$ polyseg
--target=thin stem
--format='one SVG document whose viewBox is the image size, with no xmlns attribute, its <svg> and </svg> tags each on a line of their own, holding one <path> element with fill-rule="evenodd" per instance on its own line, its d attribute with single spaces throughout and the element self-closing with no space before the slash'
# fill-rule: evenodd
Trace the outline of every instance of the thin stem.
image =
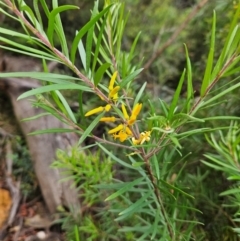
<svg viewBox="0 0 240 241">
<path fill-rule="evenodd" d="M 155 195 L 157 198 L 160 208 L 162 214 L 164 219 L 167 226 L 168 231 L 172 241 L 174 241 L 175 240 L 174 235 L 174 233 L 171 226 L 168 221 L 166 210 L 165 210 L 161 195 L 156 183 L 156 180 L 152 172 L 151 167 L 149 161 L 149 157 L 148 159 L 145 155 L 144 157 L 143 155 L 144 163 L 145 161 L 146 171 L 150 179 L 153 186 Z"/>
<path fill-rule="evenodd" d="M 99 96 L 101 96 L 107 103 L 111 104 L 108 98 L 103 94 L 101 90 L 96 87 L 84 74 L 82 74 L 76 66 L 61 52 L 53 46 L 51 44 L 48 40 L 48 39 L 43 36 L 24 16 L 16 7 L 10 0 L 4 0 L 7 5 L 15 14 L 17 16 L 21 19 L 26 27 L 35 35 L 42 41 L 42 43 L 48 47 L 62 62 L 62 63 L 68 67 L 84 82 Z"/>
<path fill-rule="evenodd" d="M 197 109 L 202 102 L 204 98 L 208 95 L 211 90 L 216 84 L 220 79 L 224 73 L 226 69 L 230 66 L 235 59 L 235 58 L 239 57 L 238 56 L 236 52 L 225 64 L 221 70 L 219 72 L 215 78 L 208 87 L 205 92 L 203 96 L 198 99 L 189 112 L 188 115 L 192 115 Z M 147 154 L 146 158 L 151 158 L 154 154 L 158 153 L 162 148 L 162 143 L 165 139 L 166 135 L 163 135 L 159 141 L 158 144 L 161 145 L 160 147 L 156 148 Z M 182 128 L 184 123 L 182 125 L 178 127 L 175 131 L 175 133 L 179 133 Z M 166 143 L 167 145 L 170 141 L 170 140 L 169 138 Z"/>
</svg>

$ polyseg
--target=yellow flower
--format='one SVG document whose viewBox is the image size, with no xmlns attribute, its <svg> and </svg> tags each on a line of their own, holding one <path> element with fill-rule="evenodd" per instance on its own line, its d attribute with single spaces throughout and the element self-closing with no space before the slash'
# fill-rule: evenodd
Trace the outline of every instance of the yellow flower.
<svg viewBox="0 0 240 241">
<path fill-rule="evenodd" d="M 108 131 L 109 134 L 113 134 L 118 132 L 124 128 L 123 124 L 121 124 L 116 127 Z"/>
<path fill-rule="evenodd" d="M 125 119 L 128 120 L 129 118 L 129 116 L 127 112 L 124 104 L 122 104 L 122 111 Z"/>
<path fill-rule="evenodd" d="M 108 112 L 111 108 L 111 105 L 109 104 L 107 104 L 104 109 L 106 109 L 104 110 Z"/>
<path fill-rule="evenodd" d="M 131 116 L 129 122 L 128 120 L 128 125 L 133 125 L 134 124 L 136 120 L 136 116 L 132 115 Z"/>
<path fill-rule="evenodd" d="M 118 73 L 119 72 L 115 71 L 112 76 L 109 84 L 109 91 L 113 90 L 113 87 Z"/>
<path fill-rule="evenodd" d="M 100 107 L 95 108 L 89 111 L 85 114 L 86 117 L 100 112 L 104 111 L 104 110 L 108 112 L 111 108 L 111 106 L 112 105 L 108 104 L 104 107 L 100 106 Z"/>
<path fill-rule="evenodd" d="M 109 94 L 109 98 L 114 100 L 115 102 L 118 98 L 118 91 L 120 90 L 120 86 L 117 86 L 115 87 L 111 90 Z"/>
<path fill-rule="evenodd" d="M 115 134 L 113 135 L 115 139 L 119 138 L 120 142 L 124 142 L 128 137 L 129 135 L 123 130 L 121 130 L 121 132 L 120 130 L 118 134 Z"/>
<path fill-rule="evenodd" d="M 115 122 L 116 120 L 116 118 L 114 117 L 102 117 L 100 120 L 100 121 L 105 122 Z"/>
<path fill-rule="evenodd" d="M 125 130 L 128 135 L 132 135 L 132 132 L 129 127 L 125 127 Z"/>
<path fill-rule="evenodd" d="M 118 139 L 117 138 L 121 141 L 119 142 L 124 142 L 127 138 L 132 136 L 132 131 L 126 126 L 121 126 L 122 129 L 119 131 L 118 131 L 113 134 L 114 139 Z"/>
<path fill-rule="evenodd" d="M 136 140 L 133 136 L 132 141 L 135 146 L 136 145 L 140 144 L 141 146 L 146 140 L 146 142 L 150 141 L 151 135 L 151 131 L 143 131 L 145 132 L 141 132 L 139 138 L 137 139 Z"/>
<path fill-rule="evenodd" d="M 105 108 L 101 106 L 96 108 L 95 108 L 89 111 L 85 114 L 86 117 L 92 115 L 103 111 L 104 109 Z"/>
<path fill-rule="evenodd" d="M 140 113 L 142 106 L 142 104 L 137 103 L 134 107 L 132 113 L 128 122 L 128 125 L 133 125 L 135 122 L 139 113 Z"/>
<path fill-rule="evenodd" d="M 142 106 L 142 104 L 137 103 L 134 107 L 132 112 L 132 116 L 138 116 L 139 112 L 140 113 Z"/>
</svg>

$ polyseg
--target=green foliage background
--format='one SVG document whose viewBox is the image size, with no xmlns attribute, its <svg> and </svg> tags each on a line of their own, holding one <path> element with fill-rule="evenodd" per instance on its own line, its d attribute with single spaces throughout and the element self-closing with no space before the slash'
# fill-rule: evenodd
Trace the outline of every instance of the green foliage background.
<svg viewBox="0 0 240 241">
<path fill-rule="evenodd" d="M 209 164 L 205 165 L 201 160 L 206 160 L 205 153 L 215 153 L 217 160 L 223 161 L 225 157 L 209 144 L 204 134 L 198 134 L 185 139 L 181 143 L 181 155 L 171 148 L 166 148 L 161 157 L 170 165 L 161 164 L 160 169 L 164 179 L 175 185 L 195 198 L 187 198 L 180 193 L 176 194 L 176 205 L 192 207 L 192 210 L 181 208 L 181 217 L 187 220 L 193 220 L 197 222 L 188 226 L 183 224 L 179 221 L 177 229 L 187 233 L 186 229 L 192 229 L 192 237 L 196 240 L 238 240 L 238 236 L 230 227 L 234 221 L 232 217 L 237 211 L 240 201 L 239 197 L 234 197 L 234 202 L 238 203 L 230 208 L 222 205 L 231 202 L 232 196 L 219 194 L 231 188 L 232 180 L 227 180 L 228 172 Z M 232 19 L 235 11 L 233 1 L 212 0 L 199 12 L 179 35 L 173 43 L 167 48 L 163 52 L 141 76 L 134 85 L 132 91 L 137 93 L 142 84 L 147 81 L 147 90 L 142 99 L 147 100 L 149 96 L 154 97 L 153 102 L 158 103 L 158 97 L 169 103 L 178 84 L 183 69 L 186 65 L 186 57 L 183 42 L 187 46 L 194 74 L 193 81 L 194 90 L 199 94 L 200 90 L 200 82 L 203 77 L 210 41 L 212 17 L 214 8 L 217 14 L 216 57 L 220 54 Z M 139 30 L 142 32 L 136 51 L 135 65 L 142 62 L 143 66 L 156 50 L 170 38 L 172 34 L 184 20 L 192 9 L 195 1 L 186 1 L 190 4 L 184 5 L 184 1 L 167 0 L 163 1 L 154 0 L 150 1 L 126 0 L 126 9 L 129 13 L 129 19 L 123 39 L 123 50 L 128 52 Z M 115 213 L 127 205 L 122 197 L 112 203 L 112 216 L 107 214 L 104 207 L 99 209 L 97 216 L 94 212 L 88 212 L 84 217 L 84 225 L 73 219 L 69 228 L 65 223 L 65 227 L 69 232 L 69 239 L 75 237 L 73 226 L 81 226 L 79 230 L 84 233 L 83 237 L 89 240 L 120 240 L 110 233 L 115 233 L 118 229 L 116 222 L 109 227 Z M 221 100 L 220 107 L 214 105 L 210 108 L 201 110 L 198 114 L 198 119 L 216 115 L 222 116 L 226 115 L 239 116 L 240 112 L 239 101 L 240 92 L 237 88 Z M 81 14 L 70 11 L 63 14 L 63 24 L 66 30 L 67 39 L 71 39 L 76 29 L 88 21 L 90 16 L 90 9 L 93 5 L 93 1 L 76 1 L 70 2 L 81 7 Z M 101 174 L 94 179 L 90 178 L 96 170 L 88 170 L 88 165 L 80 167 L 87 169 L 84 181 L 86 185 L 78 185 L 88 195 L 83 197 L 86 202 L 101 207 L 101 200 L 110 195 L 112 192 L 102 193 L 96 198 L 95 190 L 87 187 L 94 185 L 100 189 L 99 183 L 102 179 Z M 55 166 L 70 165 L 69 169 L 75 176 L 78 171 L 75 164 L 69 160 L 77 160 L 84 157 L 77 155 L 74 149 L 69 157 L 62 153 L 58 153 L 59 159 Z M 112 171 L 115 176 L 110 176 L 112 165 L 105 164 L 110 168 L 105 170 L 109 182 L 113 177 L 120 177 L 127 180 L 131 174 L 130 181 L 135 179 L 134 173 L 129 173 L 124 169 Z M 123 234 L 119 234 L 118 238 L 125 240 L 135 240 L 134 232 L 130 229 L 124 233 L 122 229 Z M 210 123 L 212 128 L 229 125 L 229 121 L 215 120 Z M 165 200 L 168 211 L 173 217 L 178 210 L 172 208 L 167 204 L 174 201 L 168 195 Z M 96 101 L 96 97 L 85 102 L 84 110 L 92 109 Z M 204 128 L 204 123 L 190 124 L 182 130 L 188 130 L 194 128 Z M 137 215 L 132 220 L 121 223 L 121 225 L 128 226 L 139 223 Z M 216 88 L 220 88 L 233 79 L 226 76 Z M 182 103 L 186 97 L 186 85 L 181 92 Z M 115 155 L 122 156 L 122 152 L 118 149 Z M 59 5 L 69 3 L 69 1 L 59 1 Z M 227 135 L 228 130 L 223 130 L 221 136 Z M 90 161 L 96 163 L 93 156 L 89 155 Z M 66 213 L 67 219 L 71 218 L 71 213 Z M 98 163 L 98 168 L 103 169 L 102 163 Z M 5 27 L 13 23 L 5 21 Z M 239 132 L 234 134 L 239 140 Z M 145 107 L 145 114 L 150 111 Z M 240 152 L 237 147 L 234 152 Z M 138 195 L 132 198 L 138 200 Z M 216 134 L 217 140 L 221 138 Z M 94 230 L 91 234 L 88 230 Z M 106 157 L 104 163 L 108 161 Z"/>
</svg>

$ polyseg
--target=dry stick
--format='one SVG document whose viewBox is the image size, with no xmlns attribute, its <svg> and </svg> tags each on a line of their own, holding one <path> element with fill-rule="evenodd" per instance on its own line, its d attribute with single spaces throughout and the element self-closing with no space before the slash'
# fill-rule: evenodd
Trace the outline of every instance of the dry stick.
<svg viewBox="0 0 240 241">
<path fill-rule="evenodd" d="M 166 48 L 172 44 L 180 33 L 189 23 L 195 16 L 203 7 L 208 1 L 209 0 L 202 0 L 200 3 L 195 6 L 186 18 L 182 23 L 176 30 L 168 40 L 162 46 L 162 47 L 155 52 L 153 54 L 144 66 L 144 70 L 142 71 L 146 71 L 152 64 L 162 53 Z"/>
</svg>

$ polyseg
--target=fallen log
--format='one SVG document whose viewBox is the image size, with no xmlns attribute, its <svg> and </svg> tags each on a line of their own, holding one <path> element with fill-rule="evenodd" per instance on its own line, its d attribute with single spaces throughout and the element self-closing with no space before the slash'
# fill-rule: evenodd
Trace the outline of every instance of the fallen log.
<svg viewBox="0 0 240 241">
<path fill-rule="evenodd" d="M 64 124 L 54 117 L 50 115 L 46 115 L 40 118 L 26 122 L 21 121 L 22 119 L 31 117 L 39 114 L 43 112 L 40 108 L 33 108 L 29 100 L 25 99 L 17 101 L 18 96 L 30 89 L 40 86 L 39 82 L 37 80 L 29 79 L 7 78 L 6 79 L 0 78 L 0 94 L 2 90 L 7 93 L 12 104 L 15 116 L 20 126 L 22 132 L 26 139 L 36 175 L 40 186 L 43 197 L 48 208 L 51 213 L 55 212 L 58 206 L 76 207 L 80 212 L 80 205 L 77 191 L 73 186 L 71 181 L 67 181 L 61 182 L 60 180 L 65 177 L 61 170 L 54 168 L 49 168 L 56 156 L 55 155 L 57 149 L 61 149 L 66 150 L 77 142 L 77 136 L 73 133 L 55 133 L 30 136 L 28 134 L 33 131 L 54 128 L 67 128 L 65 124 Z M 24 57 L 6 57 L 6 56 L 0 59 L 0 71 L 5 72 L 34 71 L 38 71 L 41 69 L 39 64 L 31 59 Z"/>
</svg>

